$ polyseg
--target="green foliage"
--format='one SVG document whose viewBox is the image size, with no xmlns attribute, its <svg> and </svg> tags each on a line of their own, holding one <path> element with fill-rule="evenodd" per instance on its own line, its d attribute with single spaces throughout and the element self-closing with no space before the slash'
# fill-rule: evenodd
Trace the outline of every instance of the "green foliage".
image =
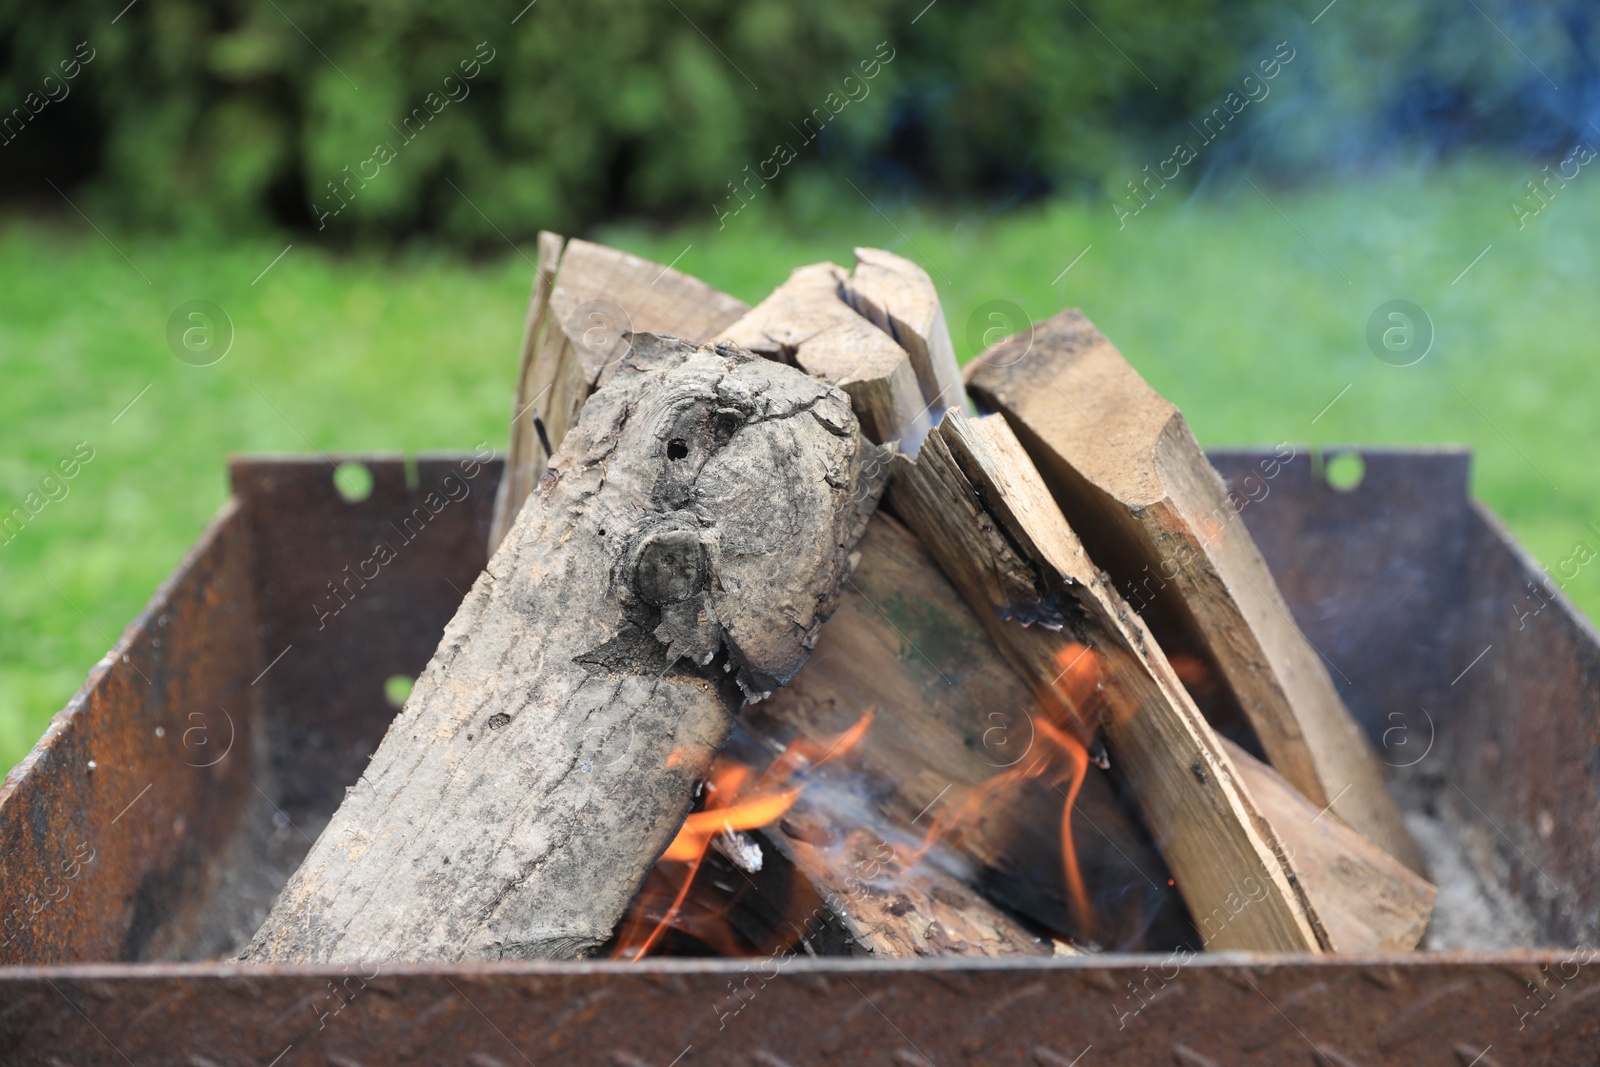
<svg viewBox="0 0 1600 1067">
<path fill-rule="evenodd" d="M 407 1 L 323 3 L 312 0 L 185 0 L 137 5 L 111 27 L 102 4 L 70 1 L 51 5 L 9 3 L 0 31 L 9 41 L 0 99 L 20 101 L 78 41 L 88 40 L 97 57 L 76 82 L 74 103 L 42 113 L 7 151 L 30 148 L 42 164 L 63 162 L 73 141 L 93 143 L 89 202 L 106 215 L 159 226 L 275 221 L 315 225 L 321 212 L 350 203 L 328 226 L 343 235 L 434 228 L 453 238 L 488 239 L 619 210 L 708 209 L 708 203 L 793 119 L 806 114 L 889 35 L 886 0 L 824 0 L 801 9 L 773 0 L 734 3 L 723 0 L 542 0 L 517 16 L 520 3 L 443 5 Z M 394 155 L 372 178 L 374 150 L 382 144 Z"/>
<path fill-rule="evenodd" d="M 146 225 L 235 230 L 270 222 L 314 229 L 342 241 L 420 231 L 477 244 L 624 215 L 712 217 L 757 194 L 773 199 L 794 195 L 789 173 L 770 192 L 756 173 L 779 145 L 792 146 L 797 170 L 844 166 L 859 182 L 941 196 L 1015 199 L 1047 191 L 1123 188 L 1129 172 L 1157 160 L 1283 39 L 1299 56 L 1268 108 L 1253 108 L 1194 172 L 1242 160 L 1290 177 L 1372 162 L 1407 144 L 1438 152 L 1484 143 L 1553 155 L 1588 133 L 1582 93 L 1553 87 L 1588 83 L 1600 51 L 1600 24 L 1579 0 L 1536 6 L 1520 0 L 1414 0 L 1394 5 L 1335 4 L 1317 18 L 1260 0 L 987 0 L 815 0 L 545 0 L 443 5 L 407 0 L 180 0 L 133 4 L 112 22 L 100 0 L 0 0 L 0 101 L 23 127 L 0 134 L 0 197 L 58 200 L 39 178 L 67 188 L 91 215 Z M 34 111 L 43 82 L 84 41 L 94 54 L 65 99 Z"/>
<path fill-rule="evenodd" d="M 149 225 L 233 228 L 266 221 L 317 228 L 326 211 L 328 229 L 341 237 L 427 230 L 477 242 L 624 213 L 707 213 L 784 141 L 807 167 L 827 157 L 891 161 L 887 173 L 943 194 L 1055 184 L 1104 169 L 1127 139 L 1191 111 L 1225 82 L 1254 38 L 1252 5 L 1195 0 L 1166 4 L 1089 0 L 1062 8 L 1036 0 L 922 6 L 883 0 L 822 0 L 802 7 L 776 0 L 542 0 L 519 12 L 521 0 L 471 5 L 305 0 L 179 0 L 135 5 L 111 25 L 102 4 L 71 0 L 45 5 L 10 0 L 0 18 L 0 100 L 21 100 L 82 40 L 96 53 L 66 101 L 43 112 L 2 152 L 63 184 L 86 178 L 89 214 Z M 828 119 L 826 135 L 809 143 L 806 119 Z M 38 197 L 14 171 L 10 191 Z M 461 64 L 482 61 L 469 80 Z"/>
<path fill-rule="evenodd" d="M 1211 1 L 1059 3 L 1049 0 L 1009 0 L 968 11 L 921 19 L 905 49 L 902 125 L 916 170 L 938 190 L 1010 190 L 1032 179 L 1034 189 L 1096 179 L 1129 154 L 1142 150 L 1167 128 L 1199 110 L 1247 67 L 1267 30 L 1267 7 L 1257 2 L 1227 4 Z"/>
</svg>

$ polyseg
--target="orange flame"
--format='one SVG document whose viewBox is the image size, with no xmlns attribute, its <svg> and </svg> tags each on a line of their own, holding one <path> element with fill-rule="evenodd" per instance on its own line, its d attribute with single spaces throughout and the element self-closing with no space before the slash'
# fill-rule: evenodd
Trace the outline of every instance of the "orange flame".
<svg viewBox="0 0 1600 1067">
<path fill-rule="evenodd" d="M 690 894 L 711 844 L 719 833 L 767 827 L 787 812 L 805 790 L 809 776 L 856 745 L 869 729 L 874 713 L 870 708 L 855 724 L 828 743 L 796 739 L 760 773 L 722 753 L 713 759 L 702 809 L 690 815 L 652 873 L 649 882 L 631 907 L 613 956 L 637 960 L 658 949 L 669 928 L 687 932 L 732 956 L 745 952 L 728 916 L 731 907 L 707 907 L 703 893 Z M 909 867 L 941 841 L 957 836 L 1002 797 L 1028 780 L 1040 779 L 1064 795 L 1060 824 L 1063 879 L 1080 937 L 1092 940 L 1098 923 L 1076 851 L 1072 825 L 1073 811 L 1088 772 L 1095 735 L 1102 720 L 1120 721 L 1133 711 L 1103 684 L 1109 668 L 1103 656 L 1079 642 L 1066 641 L 1054 656 L 1058 673 L 1035 692 L 1032 722 L 1035 745 L 1023 760 L 970 789 L 961 802 L 942 808 L 916 851 L 906 859 Z"/>
<path fill-rule="evenodd" d="M 1054 656 L 1060 672 L 1036 694 L 1035 738 L 1044 743 L 1029 761 L 1004 771 L 971 790 L 961 804 L 940 814 L 924 838 L 918 857 L 967 822 L 974 819 L 996 799 L 1028 780 L 1045 777 L 1051 786 L 1061 789 L 1065 784 L 1061 831 L 1063 870 L 1067 890 L 1085 937 L 1093 937 L 1095 918 L 1076 852 L 1072 832 L 1072 812 L 1090 763 L 1089 750 L 1104 702 L 1099 656 L 1078 642 L 1068 642 Z"/>
<path fill-rule="evenodd" d="M 798 776 L 810 774 L 851 749 L 867 731 L 875 712 L 870 708 L 854 725 L 826 745 L 799 737 L 788 745 L 751 786 L 753 769 L 720 752 L 715 758 L 708 776 L 703 809 L 689 815 L 680 831 L 659 860 L 650 880 L 671 872 L 664 864 L 689 864 L 672 902 L 646 935 L 652 901 L 648 888 L 632 903 L 613 957 L 640 960 L 654 948 L 668 929 L 682 926 L 681 913 L 713 839 L 721 832 L 755 829 L 771 824 L 789 810 L 809 783 L 791 784 Z M 669 765 L 676 765 L 677 752 L 669 756 Z"/>
<path fill-rule="evenodd" d="M 1056 662 L 1062 669 L 1039 699 L 1040 709 L 1046 719 L 1036 723 L 1040 736 L 1051 742 L 1068 761 L 1070 777 L 1061 822 L 1061 840 L 1066 883 L 1085 934 L 1092 937 L 1094 917 L 1073 841 L 1071 821 L 1073 809 L 1087 772 L 1089 760 L 1088 745 L 1092 742 L 1103 700 L 1099 658 L 1089 647 L 1070 641 L 1056 653 Z M 1063 722 L 1073 731 L 1071 735 L 1059 727 Z"/>
<path fill-rule="evenodd" d="M 1090 742 L 1096 729 L 1101 702 L 1099 657 L 1089 648 L 1076 642 L 1069 642 L 1056 652 L 1055 660 L 1061 671 L 1038 696 L 1039 710 L 1055 725 L 1068 724 L 1085 748 Z"/>
</svg>

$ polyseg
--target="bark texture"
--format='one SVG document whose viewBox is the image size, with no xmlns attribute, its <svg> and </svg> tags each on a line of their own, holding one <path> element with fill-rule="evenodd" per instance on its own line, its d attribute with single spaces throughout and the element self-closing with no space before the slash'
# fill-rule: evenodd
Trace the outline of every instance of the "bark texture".
<svg viewBox="0 0 1600 1067">
<path fill-rule="evenodd" d="M 804 662 L 837 598 L 849 556 L 882 487 L 862 473 L 863 444 L 846 397 L 829 385 L 727 345 L 697 349 L 684 342 L 640 334 L 610 383 L 595 393 L 504 542 L 448 627 L 438 650 L 363 775 L 281 895 L 247 954 L 257 961 L 582 957 L 604 942 L 652 865 L 677 831 L 738 703 L 788 681 Z"/>
</svg>

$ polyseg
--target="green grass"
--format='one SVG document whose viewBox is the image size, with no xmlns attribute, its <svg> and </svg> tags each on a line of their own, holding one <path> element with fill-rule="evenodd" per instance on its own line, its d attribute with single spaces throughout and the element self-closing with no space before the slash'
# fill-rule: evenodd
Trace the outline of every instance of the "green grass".
<svg viewBox="0 0 1600 1067">
<path fill-rule="evenodd" d="M 1182 407 L 1203 444 L 1468 442 L 1479 449 L 1474 487 L 1537 556 L 1553 566 L 1580 541 L 1600 548 L 1600 469 L 1591 460 L 1600 432 L 1594 412 L 1600 368 L 1592 353 L 1600 327 L 1593 234 L 1600 231 L 1600 178 L 1583 173 L 1520 232 L 1507 202 L 1536 167 L 1468 164 L 1295 193 L 1228 182 L 1204 198 L 1184 200 L 1170 189 L 1121 230 L 1107 203 L 1062 202 L 1008 215 L 929 210 L 878 199 L 879 212 L 848 187 L 795 175 L 781 210 L 768 198 L 727 221 L 674 227 L 614 226 L 592 235 L 677 266 L 754 302 L 794 266 L 826 257 L 848 263 L 852 244 L 879 244 L 925 262 L 940 285 L 959 352 L 974 352 L 973 310 L 1000 299 L 1042 318 L 1064 305 L 1080 305 L 1154 385 Z M 389 254 L 332 255 L 300 241 L 258 280 L 289 240 L 109 235 L 114 247 L 76 214 L 45 224 L 14 220 L 0 224 L 0 512 L 18 504 L 82 440 L 95 456 L 0 554 L 0 766 L 17 761 L 225 499 L 224 456 L 239 451 L 425 450 L 501 446 L 531 265 L 508 247 L 479 260 L 420 246 Z M 1363 340 L 1369 314 L 1394 297 L 1420 303 L 1438 331 L 1431 354 L 1403 369 L 1376 360 Z M 232 351 L 217 365 L 197 368 L 174 359 L 165 342 L 168 314 L 192 298 L 223 305 L 237 329 Z M 1584 567 L 1566 590 L 1591 615 L 1600 607 L 1600 567 Z"/>
</svg>

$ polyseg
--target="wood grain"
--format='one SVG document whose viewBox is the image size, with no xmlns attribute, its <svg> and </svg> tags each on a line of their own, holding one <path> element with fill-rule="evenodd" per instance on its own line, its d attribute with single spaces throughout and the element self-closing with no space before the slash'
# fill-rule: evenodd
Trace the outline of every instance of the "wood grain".
<svg viewBox="0 0 1600 1067">
<path fill-rule="evenodd" d="M 1090 650 L 1105 695 L 1101 720 L 1114 762 L 1125 771 L 1152 837 L 1157 843 L 1193 915 L 1207 915 L 1254 884 L 1261 890 L 1212 937 L 1211 948 L 1317 952 L 1324 944 L 1315 910 L 1293 883 L 1280 842 L 1239 778 L 1229 755 L 1193 703 L 1145 626 L 1099 575 L 1014 436 L 999 417 L 971 420 L 949 411 L 913 461 L 897 456 L 889 499 L 893 509 L 920 537 L 1022 676 L 1038 689 L 1049 689 L 1067 673 L 1059 658 L 1069 638 Z"/>
<path fill-rule="evenodd" d="M 1241 779 L 1269 820 L 1323 924 L 1331 950 L 1343 953 L 1403 952 L 1415 949 L 1427 929 L 1436 895 L 1435 887 L 1345 824 L 1332 809 L 1314 806 L 1270 767 L 1232 743 L 1223 740 Z M 1208 916 L 1196 916 L 1196 925 L 1205 937 Z"/>
<path fill-rule="evenodd" d="M 1297 625 L 1223 486 L 1177 409 L 1153 390 L 1080 312 L 1072 309 L 996 345 L 967 367 L 968 386 L 981 407 L 1004 414 L 1094 559 L 1142 613 L 1168 654 L 1195 653 L 1221 678 L 1274 769 L 1318 806 L 1331 803 L 1348 824 L 1419 873 L 1423 863 L 1385 787 L 1383 773 L 1371 745 L 1344 705 L 1323 663 Z"/>
<path fill-rule="evenodd" d="M 1052 955 L 1053 943 L 1028 932 L 1021 924 L 984 898 L 966 879 L 930 861 L 913 862 L 918 840 L 890 823 L 863 801 L 840 790 L 815 789 L 765 834 L 814 888 L 851 937 L 854 952 L 885 959 L 945 956 L 987 957 Z"/>
<path fill-rule="evenodd" d="M 1078 913 L 1066 887 L 1061 822 L 1069 779 L 1078 776 L 1035 725 L 1040 712 L 1034 693 L 1001 654 L 981 622 L 912 533 L 892 516 L 880 510 L 857 548 L 860 558 L 811 657 L 790 685 L 741 713 L 745 728 L 774 747 L 798 737 L 823 746 L 872 708 L 872 726 L 850 751 L 849 760 L 870 814 L 900 834 L 923 838 L 936 827 L 942 846 L 970 868 L 972 882 L 999 903 L 1066 939 L 1109 947 L 1177 944 L 1193 938 L 1181 900 L 1167 883 L 1168 871 L 1127 800 L 1118 796 L 1110 775 L 1089 769 L 1074 803 L 1071 840 L 1096 913 L 1091 922 Z"/>
<path fill-rule="evenodd" d="M 908 353 L 892 337 L 846 303 L 842 293 L 848 274 L 833 263 L 821 263 L 795 269 L 787 281 L 718 337 L 779 362 L 791 364 L 813 376 L 834 383 L 848 394 L 867 437 L 879 445 L 896 441 L 901 451 L 913 453 L 931 424 L 930 405 L 924 398 Z"/>
<path fill-rule="evenodd" d="M 856 263 L 853 275 L 843 284 L 842 295 L 851 306 L 890 335 L 907 352 L 934 422 L 943 410 L 965 407 L 966 396 L 948 326 L 934 285 L 926 271 L 910 260 L 879 249 L 858 247 L 854 251 Z"/>
</svg>

